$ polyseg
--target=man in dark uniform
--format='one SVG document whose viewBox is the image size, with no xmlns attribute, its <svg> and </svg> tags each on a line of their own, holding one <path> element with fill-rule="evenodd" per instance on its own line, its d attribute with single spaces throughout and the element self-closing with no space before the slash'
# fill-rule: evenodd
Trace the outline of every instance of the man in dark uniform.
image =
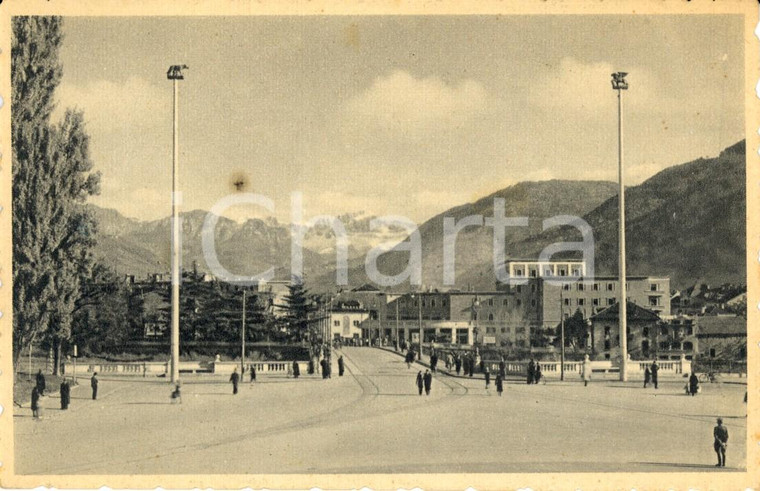
<svg viewBox="0 0 760 491">
<path fill-rule="evenodd" d="M 97 399 L 98 385 L 97 372 L 95 372 L 91 378 L 92 397 L 93 401 Z"/>
<path fill-rule="evenodd" d="M 539 385 L 542 374 L 540 364 L 537 360 L 534 367 L 534 383 Z"/>
<path fill-rule="evenodd" d="M 44 374 L 43 374 L 41 368 L 36 376 L 36 386 L 38 390 L 40 396 L 44 396 L 44 392 L 46 387 L 46 382 Z"/>
<path fill-rule="evenodd" d="M 455 359 L 455 370 L 457 375 L 459 375 L 462 367 L 462 362 L 461 358 L 457 353 L 457 355 Z"/>
<path fill-rule="evenodd" d="M 423 378 L 425 391 L 428 396 L 430 395 L 431 388 L 432 382 L 432 373 L 428 370 L 426 370 L 426 371 Z"/>
<path fill-rule="evenodd" d="M 490 386 L 490 372 L 487 366 L 486 366 L 484 370 L 485 384 L 486 389 L 488 389 Z"/>
<path fill-rule="evenodd" d="M 294 361 L 293 364 L 293 375 L 296 380 L 300 375 L 300 367 L 297 361 Z"/>
<path fill-rule="evenodd" d="M 422 395 L 423 387 L 423 376 L 421 371 L 418 371 L 418 373 L 416 379 L 416 383 L 420 397 Z"/>
<path fill-rule="evenodd" d="M 644 378 L 644 383 L 643 387 L 646 388 L 647 386 L 651 381 L 651 374 L 650 367 L 646 365 L 645 369 Z"/>
<path fill-rule="evenodd" d="M 725 466 L 726 450 L 728 438 L 729 437 L 727 428 L 724 426 L 721 418 L 717 418 L 717 426 L 714 427 L 714 449 L 718 457 L 718 463 L 715 465 L 721 467 Z"/>
<path fill-rule="evenodd" d="M 254 365 L 252 363 L 250 366 L 250 382 L 255 382 L 256 380 L 256 370 Z"/>
<path fill-rule="evenodd" d="M 70 386 L 68 380 L 64 377 L 60 385 L 60 389 L 59 390 L 60 396 L 61 410 L 67 410 L 70 402 Z"/>
<path fill-rule="evenodd" d="M 433 351 L 430 358 L 430 363 L 431 369 L 434 373 L 436 370 L 437 363 L 438 361 L 438 357 L 437 352 Z"/>
<path fill-rule="evenodd" d="M 344 373 L 345 368 L 343 356 L 341 355 L 340 355 L 338 360 L 339 376 L 342 377 Z"/>
<path fill-rule="evenodd" d="M 237 368 L 235 367 L 233 371 L 229 380 L 232 383 L 233 387 L 233 395 L 237 394 L 238 392 L 239 375 L 237 372 Z"/>
<path fill-rule="evenodd" d="M 323 379 L 327 379 L 328 374 L 327 373 L 327 360 L 323 358 L 320 362 L 320 365 L 322 373 L 322 377 Z"/>
<path fill-rule="evenodd" d="M 654 360 L 651 366 L 651 372 L 652 382 L 654 386 L 655 389 L 659 388 L 658 387 L 658 373 L 659 367 L 657 363 L 657 360 Z"/>
<path fill-rule="evenodd" d="M 504 358 L 502 357 L 499 363 L 499 374 L 502 378 L 502 380 L 505 376 L 506 375 L 505 370 L 506 367 Z"/>
</svg>

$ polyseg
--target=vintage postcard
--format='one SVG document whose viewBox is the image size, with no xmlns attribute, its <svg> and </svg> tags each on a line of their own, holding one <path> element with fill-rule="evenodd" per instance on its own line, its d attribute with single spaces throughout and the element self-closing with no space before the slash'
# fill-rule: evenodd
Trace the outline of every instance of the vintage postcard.
<svg viewBox="0 0 760 491">
<path fill-rule="evenodd" d="M 753 1 L 291 2 L 5 1 L 0 3 L 0 404 L 0 484 L 4 487 L 111 488 L 424 489 L 746 489 L 760 486 L 758 475 L 758 185 L 758 7 Z"/>
</svg>

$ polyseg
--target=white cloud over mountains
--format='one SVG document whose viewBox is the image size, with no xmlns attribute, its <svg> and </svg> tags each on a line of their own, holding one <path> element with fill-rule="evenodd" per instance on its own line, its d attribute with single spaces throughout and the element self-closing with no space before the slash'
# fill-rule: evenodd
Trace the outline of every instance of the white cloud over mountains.
<svg viewBox="0 0 760 491">
<path fill-rule="evenodd" d="M 389 74 L 378 77 L 369 88 L 349 101 L 346 108 L 349 115 L 368 119 L 386 129 L 396 129 L 402 131 L 431 128 L 441 124 L 466 120 L 483 111 L 487 106 L 487 92 L 479 82 L 471 79 L 464 80 L 454 85 L 448 84 L 438 77 L 418 78 L 404 71 L 397 70 Z"/>
</svg>

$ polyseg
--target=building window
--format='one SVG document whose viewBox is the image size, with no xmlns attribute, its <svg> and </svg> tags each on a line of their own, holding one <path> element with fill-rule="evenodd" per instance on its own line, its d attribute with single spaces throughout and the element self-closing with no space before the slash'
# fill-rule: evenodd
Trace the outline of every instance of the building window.
<svg viewBox="0 0 760 491">
<path fill-rule="evenodd" d="M 692 326 L 688 326 L 687 328 L 686 326 L 686 335 L 693 335 L 693 328 Z"/>
<path fill-rule="evenodd" d="M 658 285 L 654 283 L 650 285 L 650 291 L 654 292 L 658 291 Z"/>
<path fill-rule="evenodd" d="M 712 359 L 713 358 L 716 356 L 716 352 L 715 348 L 710 348 L 709 351 L 709 355 Z"/>
<path fill-rule="evenodd" d="M 598 283 L 594 283 L 593 285 L 593 289 L 594 291 L 598 291 L 599 289 L 599 285 Z"/>
<path fill-rule="evenodd" d="M 599 300 L 598 298 L 594 298 L 592 301 L 592 303 L 594 306 L 598 306 L 599 304 Z"/>
<path fill-rule="evenodd" d="M 523 270 L 521 269 L 516 269 L 515 271 L 515 275 L 518 276 L 523 276 Z"/>
<path fill-rule="evenodd" d="M 494 317 L 493 313 L 489 313 L 488 318 L 489 321 L 493 321 L 494 319 Z"/>
<path fill-rule="evenodd" d="M 353 326 L 355 327 L 359 327 L 360 323 L 360 321 L 358 320 L 354 320 L 353 322 Z"/>
<path fill-rule="evenodd" d="M 503 306 L 506 307 L 508 306 L 508 299 L 504 298 L 506 299 L 503 299 Z"/>
<path fill-rule="evenodd" d="M 506 333 L 506 328 L 502 327 L 501 329 L 501 333 Z"/>
<path fill-rule="evenodd" d="M 418 300 L 414 300 L 414 307 L 418 307 L 419 303 L 418 305 Z"/>
<path fill-rule="evenodd" d="M 521 299 L 517 299 L 516 302 L 516 304 L 519 308 L 522 304 L 522 303 Z"/>
<path fill-rule="evenodd" d="M 423 299 L 422 302 L 422 307 L 426 307 L 427 305 L 426 300 Z"/>
<path fill-rule="evenodd" d="M 649 329 L 648 327 L 644 327 L 642 331 L 642 336 L 644 337 L 648 337 L 649 335 Z"/>
<path fill-rule="evenodd" d="M 649 306 L 659 306 L 659 297 L 655 296 L 649 296 Z"/>
<path fill-rule="evenodd" d="M 341 324 L 340 320 L 335 320 L 333 324 L 336 327 L 340 327 L 341 325 Z"/>
<path fill-rule="evenodd" d="M 660 328 L 660 334 L 662 335 L 666 335 L 668 334 L 668 330 L 667 327 L 664 326 Z"/>
<path fill-rule="evenodd" d="M 447 301 L 444 297 L 444 299 L 442 299 L 442 306 L 445 307 L 447 306 Z"/>
<path fill-rule="evenodd" d="M 493 298 L 489 298 L 488 301 L 488 306 L 492 306 L 494 305 Z"/>
<path fill-rule="evenodd" d="M 577 290 L 580 291 L 584 291 L 584 284 L 579 282 L 577 285 Z"/>
<path fill-rule="evenodd" d="M 568 291 L 570 290 L 570 284 L 566 283 L 564 284 L 563 285 L 563 290 Z"/>
<path fill-rule="evenodd" d="M 581 306 L 585 305 L 585 299 L 581 298 L 579 298 L 578 301 L 578 305 Z"/>
<path fill-rule="evenodd" d="M 693 343 L 688 341 L 683 343 L 683 350 L 688 351 L 692 351 L 693 349 Z"/>
<path fill-rule="evenodd" d="M 535 307 L 537 304 L 536 300 L 534 299 L 532 299 L 531 302 L 531 306 Z"/>
<path fill-rule="evenodd" d="M 535 278 L 536 276 L 537 278 L 537 270 L 534 269 L 530 271 L 530 276 Z"/>
<path fill-rule="evenodd" d="M 562 268 L 560 269 L 559 270 L 559 276 L 566 276 L 567 274 L 566 269 Z"/>
<path fill-rule="evenodd" d="M 431 299 L 431 307 L 435 307 L 436 306 L 436 302 L 435 299 Z"/>
<path fill-rule="evenodd" d="M 521 285 L 517 285 L 516 287 L 516 291 L 517 293 L 521 293 Z"/>
<path fill-rule="evenodd" d="M 614 289 L 614 284 L 612 283 L 607 283 L 607 291 L 613 291 Z"/>
<path fill-rule="evenodd" d="M 533 284 L 531 286 L 531 292 L 535 292 L 536 290 L 536 286 L 537 285 Z"/>
<path fill-rule="evenodd" d="M 569 298 L 565 298 L 564 297 L 563 302 L 565 306 L 569 306 L 570 304 L 570 300 Z"/>
</svg>

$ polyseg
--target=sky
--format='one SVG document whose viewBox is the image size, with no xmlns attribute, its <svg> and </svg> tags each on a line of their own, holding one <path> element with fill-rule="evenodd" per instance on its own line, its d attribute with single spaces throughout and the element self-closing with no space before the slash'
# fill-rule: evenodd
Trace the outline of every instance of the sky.
<svg viewBox="0 0 760 491">
<path fill-rule="evenodd" d="M 743 27 L 739 16 L 370 16 L 123 18 L 66 17 L 61 58 L 64 75 L 57 92 L 58 116 L 68 107 L 84 110 L 95 168 L 102 173 L 102 190 L 91 202 L 145 221 L 171 214 L 172 116 L 172 83 L 165 77 L 169 64 L 189 65 L 180 84 L 180 177 L 184 209 L 209 209 L 244 182 L 243 191 L 265 195 L 275 202 L 274 216 L 282 222 L 291 222 L 291 192 L 302 193 L 304 219 L 320 214 L 401 215 L 419 223 L 451 207 L 472 201 L 520 181 L 552 179 L 617 180 L 617 97 L 610 84 L 611 72 L 627 71 L 630 89 L 623 94 L 626 184 L 637 184 L 668 166 L 714 155 L 744 137 Z M 227 211 L 236 220 L 271 214 L 253 206 L 238 206 Z"/>
</svg>

